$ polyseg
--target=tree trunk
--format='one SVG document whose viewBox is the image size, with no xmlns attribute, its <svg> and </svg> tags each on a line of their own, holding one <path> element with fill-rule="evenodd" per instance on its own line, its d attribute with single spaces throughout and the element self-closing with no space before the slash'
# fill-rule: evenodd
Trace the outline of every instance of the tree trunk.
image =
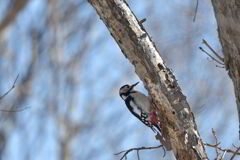
<svg viewBox="0 0 240 160">
<path fill-rule="evenodd" d="M 161 122 L 160 128 L 161 127 L 163 139 L 160 141 L 165 145 L 167 149 L 172 149 L 177 160 L 183 160 L 208 159 L 202 142 L 199 135 L 193 114 L 186 99 L 178 85 L 177 81 L 169 68 L 167 68 L 164 62 L 151 39 L 140 21 L 139 22 L 124 0 L 88 0 L 89 3 L 96 9 L 97 13 L 105 24 L 113 37 L 118 44 L 122 52 L 129 61 L 134 65 L 136 73 L 143 82 L 154 105 L 157 109 L 158 117 Z"/>
<path fill-rule="evenodd" d="M 240 0 L 212 0 L 212 3 L 218 27 L 218 33 L 224 56 L 224 62 L 226 70 L 228 70 L 229 75 L 233 82 L 236 99 L 237 108 L 238 112 L 239 120 L 240 122 Z"/>
</svg>

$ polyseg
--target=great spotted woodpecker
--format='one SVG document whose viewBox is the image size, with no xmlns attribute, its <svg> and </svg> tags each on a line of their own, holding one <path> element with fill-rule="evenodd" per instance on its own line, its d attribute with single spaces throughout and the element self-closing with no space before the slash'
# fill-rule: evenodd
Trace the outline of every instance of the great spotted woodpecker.
<svg viewBox="0 0 240 160">
<path fill-rule="evenodd" d="M 134 87 L 140 82 L 138 82 L 132 85 L 127 85 L 129 84 L 124 85 L 120 88 L 119 93 L 120 97 L 124 100 L 126 105 L 130 112 L 147 126 L 151 128 L 155 134 L 157 131 L 157 133 L 161 132 L 159 125 L 159 121 L 157 120 L 156 111 L 151 107 L 151 103 L 148 97 L 143 94 L 142 93 L 135 90 L 134 91 Z"/>
</svg>

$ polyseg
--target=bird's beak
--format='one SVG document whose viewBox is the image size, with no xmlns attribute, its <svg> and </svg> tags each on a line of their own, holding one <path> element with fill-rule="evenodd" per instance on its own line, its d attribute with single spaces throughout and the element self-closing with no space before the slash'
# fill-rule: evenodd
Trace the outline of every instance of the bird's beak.
<svg viewBox="0 0 240 160">
<path fill-rule="evenodd" d="M 140 82 L 138 82 L 136 83 L 132 85 L 131 84 L 131 89 L 132 89 Z"/>
</svg>

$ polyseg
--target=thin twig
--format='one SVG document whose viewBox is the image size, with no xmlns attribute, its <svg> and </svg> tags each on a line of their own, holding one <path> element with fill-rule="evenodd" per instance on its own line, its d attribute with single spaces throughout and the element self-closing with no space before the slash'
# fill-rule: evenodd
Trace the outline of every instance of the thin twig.
<svg viewBox="0 0 240 160">
<path fill-rule="evenodd" d="M 202 51 L 202 52 L 206 54 L 214 61 L 222 65 L 223 65 L 225 64 L 215 58 L 206 51 L 201 47 L 198 48 Z"/>
<path fill-rule="evenodd" d="M 222 66 L 216 65 L 217 68 L 225 68 L 225 66 Z"/>
<path fill-rule="evenodd" d="M 137 150 L 137 154 L 138 160 L 140 160 L 139 151 L 140 150 Z"/>
<path fill-rule="evenodd" d="M 146 20 L 146 18 L 144 18 L 138 22 L 142 25 L 143 25 L 143 24 Z"/>
<path fill-rule="evenodd" d="M 216 133 L 214 130 L 215 129 L 212 129 L 212 133 L 215 140 L 215 144 L 203 143 L 204 145 L 210 147 L 215 148 L 217 156 L 216 155 L 216 160 L 222 160 L 224 157 L 226 153 L 231 153 L 233 154 L 230 160 L 234 160 L 233 159 L 236 155 L 240 155 L 240 151 L 239 153 L 240 147 L 235 147 L 237 146 L 233 145 L 236 149 L 236 151 L 229 149 L 224 149 L 220 147 L 219 148 L 220 143 L 217 138 Z M 220 154 L 219 151 L 222 151 L 223 153 L 221 157 L 220 158 L 220 159 L 219 158 Z"/>
<path fill-rule="evenodd" d="M 207 60 L 210 62 L 214 62 L 214 60 L 209 57 L 207 57 Z"/>
<path fill-rule="evenodd" d="M 215 140 L 215 144 L 217 147 L 220 143 L 218 141 L 215 130 L 212 128 L 212 134 Z M 216 154 L 216 159 L 218 159 L 218 158 L 220 154 L 221 153 L 219 153 L 217 148 L 215 148 Z"/>
<path fill-rule="evenodd" d="M 25 107 L 21 108 L 13 110 L 0 109 L 0 112 L 11 112 L 9 113 L 17 112 L 21 112 L 26 110 L 30 108 L 31 107 Z"/>
<path fill-rule="evenodd" d="M 193 22 L 195 22 L 198 9 L 198 0 L 197 1 L 195 11 L 194 15 Z"/>
<path fill-rule="evenodd" d="M 240 148 L 238 147 L 233 144 L 232 145 L 233 147 L 237 149 Z"/>
<path fill-rule="evenodd" d="M 14 109 L 9 110 L 5 109 L 0 109 L 0 112 L 7 112 L 12 113 L 17 112 L 21 112 L 25 110 L 31 108 L 29 107 L 22 107 L 24 108 Z M 12 91 L 15 87 L 17 81 L 19 77 L 19 74 L 18 74 L 14 81 L 14 82 L 11 88 L 1 96 L 0 97 L 0 101 L 2 99 Z"/>
<path fill-rule="evenodd" d="M 226 153 L 226 152 L 225 150 L 220 159 L 221 160 L 223 160 Z"/>
<path fill-rule="evenodd" d="M 0 97 L 0 101 L 2 99 L 12 91 L 15 87 L 15 85 L 19 76 L 19 74 L 18 74 L 14 81 L 14 82 L 11 88 L 5 93 L 1 96 Z"/>
<path fill-rule="evenodd" d="M 205 39 L 202 39 L 203 43 L 212 51 L 217 58 L 219 58 L 219 60 L 221 60 L 224 64 L 224 58 L 219 55 L 208 43 Z"/>
<path fill-rule="evenodd" d="M 233 160 L 235 158 L 236 154 L 240 149 L 240 147 L 238 147 L 235 152 L 230 159 L 231 160 Z"/>
<path fill-rule="evenodd" d="M 232 154 L 240 155 L 240 152 L 238 152 L 228 149 L 224 149 L 220 147 L 217 146 L 219 145 L 212 144 L 204 143 L 205 146 L 211 147 L 219 150 L 223 152 L 227 151 L 225 152 L 230 153 L 234 153 Z"/>
<path fill-rule="evenodd" d="M 124 156 L 126 158 L 128 153 L 132 151 L 137 151 L 137 152 L 141 150 L 148 150 L 160 148 L 163 148 L 164 152 L 165 152 L 164 146 L 162 145 L 158 145 L 160 146 L 152 147 L 147 147 L 133 148 L 119 152 L 114 154 L 114 155 L 118 155 L 124 153 L 120 160 L 123 160 Z"/>
</svg>

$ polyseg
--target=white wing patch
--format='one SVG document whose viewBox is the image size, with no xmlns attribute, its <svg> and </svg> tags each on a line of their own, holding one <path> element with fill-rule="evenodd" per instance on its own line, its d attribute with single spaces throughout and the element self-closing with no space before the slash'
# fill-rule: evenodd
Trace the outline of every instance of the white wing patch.
<svg viewBox="0 0 240 160">
<path fill-rule="evenodd" d="M 137 107 L 141 108 L 139 109 L 143 111 L 142 112 L 146 113 L 150 113 L 151 109 L 150 111 L 150 103 L 148 97 L 143 94 L 139 92 L 135 93 L 132 94 L 132 95 L 137 106 Z"/>
<path fill-rule="evenodd" d="M 133 108 L 133 112 L 140 116 L 141 116 L 141 110 L 139 110 L 135 103 L 132 101 L 130 101 L 130 106 L 134 107 Z"/>
</svg>

